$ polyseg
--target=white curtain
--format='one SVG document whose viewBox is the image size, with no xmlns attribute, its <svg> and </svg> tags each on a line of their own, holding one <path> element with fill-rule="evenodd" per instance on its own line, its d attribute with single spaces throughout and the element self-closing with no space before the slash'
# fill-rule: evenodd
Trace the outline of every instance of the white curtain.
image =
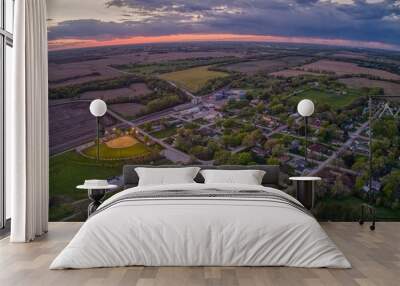
<svg viewBox="0 0 400 286">
<path fill-rule="evenodd" d="M 46 0 L 16 0 L 15 7 L 14 57 L 15 61 L 14 72 L 14 93 L 12 98 L 6 98 L 7 109 L 6 114 L 6 164 L 7 168 L 6 179 L 6 187 L 11 188 L 11 233 L 10 242 L 26 242 L 30 241 L 46 232 L 48 228 L 48 81 L 46 7 Z"/>
</svg>

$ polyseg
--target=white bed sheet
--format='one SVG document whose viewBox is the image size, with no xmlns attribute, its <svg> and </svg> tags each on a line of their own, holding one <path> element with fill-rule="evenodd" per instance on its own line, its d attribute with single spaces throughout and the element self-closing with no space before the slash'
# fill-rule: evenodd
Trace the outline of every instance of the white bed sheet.
<svg viewBox="0 0 400 286">
<path fill-rule="evenodd" d="M 277 266 L 351 268 L 350 263 L 332 241 L 314 218 L 289 205 L 254 199 L 211 198 L 207 199 L 190 198 L 182 200 L 172 199 L 154 199 L 143 201 L 127 201 L 112 206 L 88 219 L 68 245 L 51 264 L 50 269 L 108 267 L 135 265 L 156 266 Z M 115 195 L 104 202 L 100 208 L 131 192 L 162 190 L 201 190 L 205 188 L 214 188 L 230 190 L 264 190 L 285 196 L 295 202 L 294 198 L 276 189 L 250 185 L 214 184 L 194 184 L 137 187 L 126 190 Z"/>
</svg>

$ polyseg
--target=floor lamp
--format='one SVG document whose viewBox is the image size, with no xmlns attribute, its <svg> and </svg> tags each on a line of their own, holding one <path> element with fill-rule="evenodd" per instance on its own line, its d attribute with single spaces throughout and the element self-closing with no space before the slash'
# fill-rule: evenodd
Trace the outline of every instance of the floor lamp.
<svg viewBox="0 0 400 286">
<path fill-rule="evenodd" d="M 100 99 L 97 99 L 92 101 L 89 108 L 92 115 L 96 117 L 97 121 L 97 160 L 101 159 L 100 158 L 99 151 L 99 142 L 100 138 L 99 121 L 100 117 L 104 116 L 107 110 L 107 106 L 105 102 L 104 101 Z"/>
<path fill-rule="evenodd" d="M 308 126 L 308 117 L 310 117 L 314 112 L 314 104 L 311 100 L 307 99 L 303 99 L 298 103 L 297 110 L 299 114 L 303 117 L 304 117 L 305 123 L 305 163 L 307 167 L 308 165 L 308 159 L 307 155 L 308 151 L 307 152 L 308 144 L 308 136 L 307 132 Z"/>
</svg>

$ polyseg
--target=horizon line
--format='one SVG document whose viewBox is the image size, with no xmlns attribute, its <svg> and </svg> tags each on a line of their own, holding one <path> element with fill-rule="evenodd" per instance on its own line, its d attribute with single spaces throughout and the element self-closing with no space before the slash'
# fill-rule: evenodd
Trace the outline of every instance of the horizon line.
<svg viewBox="0 0 400 286">
<path fill-rule="evenodd" d="M 86 39 L 71 38 L 51 40 L 48 41 L 48 47 L 49 51 L 57 51 L 74 49 L 130 45 L 155 44 L 162 43 L 217 42 L 262 42 L 277 43 L 300 44 L 307 44 L 361 48 L 400 51 L 400 45 L 389 44 L 384 42 L 338 39 L 331 39 L 312 37 L 300 37 L 296 36 L 292 37 L 288 36 L 264 35 L 243 34 L 215 33 L 207 34 L 203 33 L 197 34 L 175 34 L 159 36 L 137 36 L 126 38 L 116 38 L 108 40 Z"/>
</svg>

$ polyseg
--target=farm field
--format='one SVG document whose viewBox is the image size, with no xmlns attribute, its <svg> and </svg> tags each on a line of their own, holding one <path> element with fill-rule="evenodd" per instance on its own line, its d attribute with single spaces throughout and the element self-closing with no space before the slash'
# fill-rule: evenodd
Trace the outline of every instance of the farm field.
<svg viewBox="0 0 400 286">
<path fill-rule="evenodd" d="M 294 66 L 298 65 L 303 64 L 308 60 L 312 59 L 308 57 L 297 57 L 293 56 L 291 57 L 286 57 L 275 60 L 255 60 L 237 63 L 223 66 L 226 70 L 231 71 L 239 72 L 247 74 L 252 75 L 259 72 L 266 72 L 268 73 L 277 71 L 288 68 L 290 66 Z"/>
<path fill-rule="evenodd" d="M 231 61 L 235 58 L 229 57 L 218 57 L 216 58 L 202 58 L 186 59 L 178 60 L 166 61 L 151 63 L 131 64 L 114 66 L 114 68 L 133 74 L 144 76 L 156 76 L 162 74 L 184 70 L 196 67 L 205 66 L 210 66 L 227 62 Z"/>
<path fill-rule="evenodd" d="M 260 61 L 250 61 L 233 64 L 224 66 L 223 68 L 229 71 L 232 71 L 239 72 L 251 75 L 261 71 L 268 72 L 277 71 L 275 70 L 283 69 L 287 67 L 286 63 L 282 62 L 278 60 L 264 60 Z"/>
<path fill-rule="evenodd" d="M 316 104 L 327 104 L 335 108 L 340 108 L 344 107 L 348 105 L 361 95 L 359 91 L 352 89 L 347 90 L 346 94 L 336 93 L 335 91 L 331 91 L 318 89 L 309 89 L 295 95 L 291 100 L 294 105 L 302 99 L 308 99 L 312 100 Z"/>
<path fill-rule="evenodd" d="M 130 51 L 126 52 L 123 47 L 119 47 L 113 50 L 102 54 L 102 58 L 98 59 L 82 61 L 83 55 L 79 54 L 79 50 L 75 50 L 76 55 L 63 58 L 63 51 L 58 52 L 58 57 L 49 57 L 49 70 L 52 70 L 49 74 L 49 82 L 50 88 L 83 83 L 95 80 L 101 80 L 118 77 L 124 73 L 110 66 L 116 65 L 137 64 L 162 63 L 167 61 L 191 59 L 204 58 L 239 57 L 243 56 L 241 53 L 232 51 L 188 51 L 163 53 L 151 52 L 144 52 L 140 51 L 134 52 Z"/>
<path fill-rule="evenodd" d="M 332 54 L 332 57 L 346 58 L 355 59 L 367 59 L 368 55 L 364 53 L 358 53 L 346 51 L 342 51 L 344 52 L 340 52 Z"/>
<path fill-rule="evenodd" d="M 145 84 L 147 83 L 134 83 L 129 86 L 129 89 L 133 91 L 135 96 L 142 96 L 150 94 L 153 91 Z"/>
<path fill-rule="evenodd" d="M 74 102 L 49 106 L 49 137 L 50 153 L 52 154 L 67 150 L 74 146 L 78 146 L 92 140 L 96 135 L 96 121 L 89 111 L 89 106 L 90 102 Z M 108 127 L 117 123 L 117 121 L 107 114 L 100 120 L 103 126 Z"/>
<path fill-rule="evenodd" d="M 134 83 L 129 86 L 129 88 L 119 88 L 115 89 L 105 90 L 90 91 L 82 93 L 80 96 L 81 99 L 95 99 L 99 98 L 105 100 L 115 99 L 120 97 L 124 97 L 141 96 L 146 95 L 152 92 L 145 83 Z"/>
<path fill-rule="evenodd" d="M 319 60 L 319 61 L 309 64 L 301 66 L 300 69 L 307 71 L 314 72 L 330 72 L 334 73 L 338 75 L 353 74 L 362 74 L 379 77 L 383 79 L 394 80 L 400 80 L 400 75 L 396 75 L 396 74 L 381 70 L 361 67 L 357 65 L 352 63 L 336 61 L 328 60 Z"/>
<path fill-rule="evenodd" d="M 120 97 L 128 97 L 133 95 L 133 91 L 131 89 L 127 88 L 116 88 L 118 89 L 104 90 L 90 91 L 82 93 L 80 96 L 81 99 L 90 99 L 90 100 L 94 99 L 98 99 L 107 100 L 114 99 Z"/>
<path fill-rule="evenodd" d="M 347 78 L 339 79 L 339 82 L 346 84 L 348 87 L 353 88 L 357 88 L 368 87 L 370 88 L 375 87 L 379 87 L 384 89 L 385 95 L 400 95 L 400 84 L 384 81 L 376 80 L 372 80 L 364 78 L 352 77 L 354 78 Z"/>
<path fill-rule="evenodd" d="M 295 77 L 305 75 L 319 76 L 322 74 L 310 72 L 299 70 L 291 69 L 287 69 L 285 70 L 278 71 L 276 72 L 270 73 L 270 75 L 280 77 L 286 77 L 284 78 Z"/>
<path fill-rule="evenodd" d="M 190 91 L 191 92 L 196 93 L 210 80 L 227 76 L 227 73 L 217 71 L 213 71 L 209 70 L 210 66 L 202 66 L 200 67 L 192 68 L 180 71 L 173 72 L 164 74 L 159 77 L 162 79 L 173 82 L 179 86 Z"/>
<path fill-rule="evenodd" d="M 138 114 L 144 109 L 144 105 L 139 104 L 135 103 L 120 103 L 116 104 L 113 104 L 109 105 L 109 108 L 115 112 L 125 117 L 134 117 Z"/>
<path fill-rule="evenodd" d="M 96 80 L 102 80 L 114 78 L 120 76 L 121 74 L 118 70 L 114 70 L 109 68 L 103 64 L 97 63 L 97 61 L 89 61 L 85 62 L 81 62 L 64 64 L 49 64 L 49 70 L 52 70 L 49 74 L 49 87 L 52 88 L 70 85 L 79 84 Z"/>
<path fill-rule="evenodd" d="M 109 56 L 105 59 L 98 60 L 98 62 L 104 65 L 111 65 L 134 64 L 142 64 L 161 63 L 169 61 L 182 60 L 186 60 L 204 58 L 209 58 L 232 57 L 240 57 L 243 55 L 237 52 L 221 51 L 171 51 L 167 53 L 163 52 L 141 52 L 126 54 L 122 54 L 113 55 Z"/>
<path fill-rule="evenodd" d="M 99 158 L 109 160 L 122 159 L 131 158 L 150 155 L 151 149 L 143 144 L 138 142 L 131 146 L 124 148 L 111 148 L 105 143 L 100 144 L 99 152 L 101 157 Z M 84 150 L 83 153 L 89 157 L 96 158 L 97 150 L 96 144 Z"/>
</svg>

